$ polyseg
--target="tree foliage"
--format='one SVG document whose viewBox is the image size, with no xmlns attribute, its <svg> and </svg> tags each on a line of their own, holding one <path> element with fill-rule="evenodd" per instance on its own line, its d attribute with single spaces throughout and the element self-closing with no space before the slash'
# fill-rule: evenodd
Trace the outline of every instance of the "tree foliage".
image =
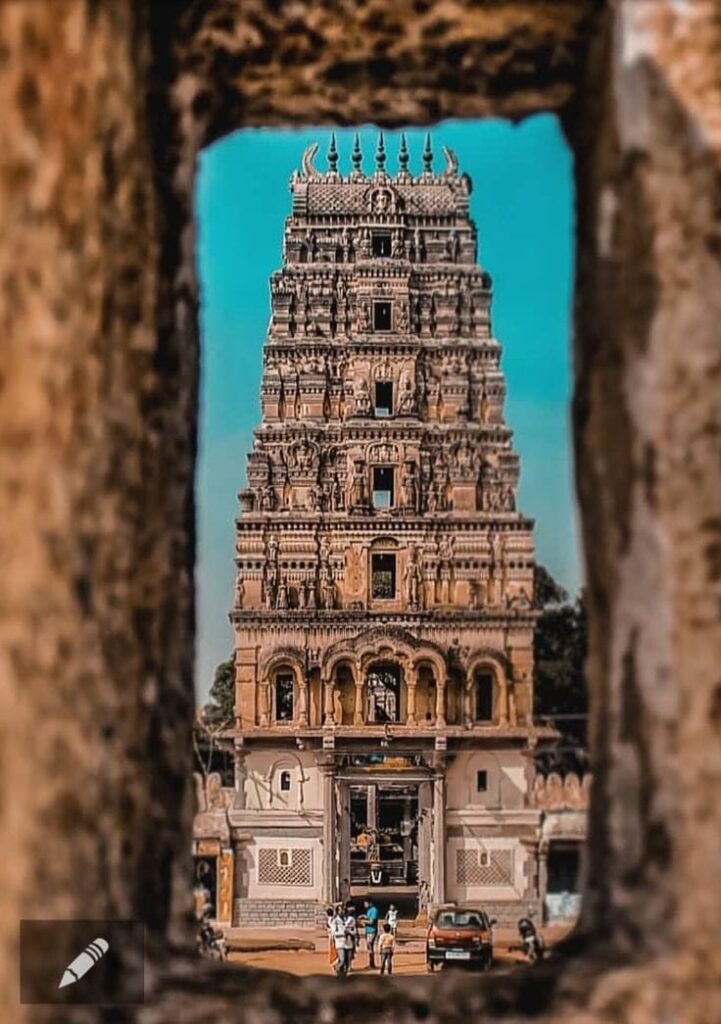
<svg viewBox="0 0 721 1024">
<path fill-rule="evenodd" d="M 207 703 L 200 709 L 194 726 L 193 741 L 195 760 L 195 769 L 201 773 L 204 779 L 212 772 L 220 772 L 224 785 L 233 785 L 233 754 L 228 739 L 223 739 L 222 734 L 225 730 L 231 728 L 235 719 L 235 665 L 233 656 L 217 665 Z"/>
<path fill-rule="evenodd" d="M 568 596 L 545 569 L 539 566 L 537 572 L 536 603 L 541 609 L 534 636 L 535 690 L 534 716 L 541 723 L 545 719 L 559 731 L 560 737 L 554 748 L 540 754 L 537 763 L 540 771 L 581 772 L 588 771 L 587 722 L 588 701 L 584 670 L 587 647 L 587 615 L 583 593 L 573 602 L 568 602 Z"/>
<path fill-rule="evenodd" d="M 209 698 L 202 711 L 203 721 L 209 726 L 214 727 L 222 724 L 233 725 L 235 714 L 235 667 L 234 656 L 218 664 L 214 674 L 214 679 L 209 694 Z"/>
</svg>

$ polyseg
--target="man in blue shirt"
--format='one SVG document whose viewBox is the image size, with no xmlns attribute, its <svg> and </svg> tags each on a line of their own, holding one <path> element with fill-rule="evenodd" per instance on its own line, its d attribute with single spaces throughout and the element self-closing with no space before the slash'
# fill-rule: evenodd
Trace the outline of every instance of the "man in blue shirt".
<svg viewBox="0 0 721 1024">
<path fill-rule="evenodd" d="M 365 929 L 365 934 L 370 968 L 375 969 L 375 951 L 378 934 L 379 911 L 372 900 L 364 900 L 364 913 L 363 917 Z"/>
</svg>

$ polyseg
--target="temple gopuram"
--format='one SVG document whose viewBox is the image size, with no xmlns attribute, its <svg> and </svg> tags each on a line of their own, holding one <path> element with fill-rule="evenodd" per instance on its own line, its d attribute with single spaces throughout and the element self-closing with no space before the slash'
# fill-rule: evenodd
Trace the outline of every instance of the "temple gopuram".
<svg viewBox="0 0 721 1024">
<path fill-rule="evenodd" d="M 519 461 L 504 414 L 505 382 L 491 320 L 491 277 L 479 266 L 477 232 L 469 213 L 470 180 L 447 147 L 439 172 L 427 137 L 419 173 L 412 173 L 403 136 L 394 174 L 388 173 L 383 135 L 378 136 L 374 172 L 365 173 L 357 135 L 347 173 L 341 173 L 335 138 L 331 138 L 325 171 L 316 168 L 317 145 L 310 146 L 290 182 L 292 208 L 285 223 L 281 268 L 271 276 L 271 317 L 264 348 L 261 421 L 255 432 L 236 527 L 236 584 L 231 619 L 235 636 L 236 720 L 231 734 L 236 785 L 219 791 L 196 820 L 195 856 L 211 860 L 218 893 L 217 917 L 241 925 L 311 925 L 331 902 L 373 892 L 378 903 L 394 902 L 411 916 L 443 901 L 479 902 L 503 924 L 541 907 L 539 844 L 542 811 L 534 797 L 534 747 L 545 732 L 533 723 L 533 522 L 516 507 Z"/>
</svg>

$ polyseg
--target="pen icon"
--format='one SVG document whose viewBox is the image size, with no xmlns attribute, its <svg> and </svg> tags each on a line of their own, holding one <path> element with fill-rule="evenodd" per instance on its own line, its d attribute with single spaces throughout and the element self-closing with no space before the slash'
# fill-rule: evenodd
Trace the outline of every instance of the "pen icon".
<svg viewBox="0 0 721 1024">
<path fill-rule="evenodd" d="M 65 969 L 58 988 L 62 988 L 77 982 L 105 955 L 109 948 L 109 944 L 104 938 L 98 937 L 91 942 Z"/>
</svg>

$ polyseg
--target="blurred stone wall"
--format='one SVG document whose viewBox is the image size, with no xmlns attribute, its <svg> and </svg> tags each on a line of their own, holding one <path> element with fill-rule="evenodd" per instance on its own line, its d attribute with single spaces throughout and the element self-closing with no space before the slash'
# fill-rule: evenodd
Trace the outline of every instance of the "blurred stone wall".
<svg viewBox="0 0 721 1024">
<path fill-rule="evenodd" d="M 151 960 L 160 967 L 188 936 L 193 630 L 193 498 L 198 354 L 191 195 L 198 148 L 242 125 L 375 122 L 426 123 L 448 116 L 520 115 L 558 110 L 576 154 L 578 211 L 574 426 L 590 600 L 594 767 L 587 899 L 571 959 L 516 978 L 449 976 L 383 985 L 360 977 L 348 988 L 324 979 L 294 983 L 176 961 L 152 990 L 143 1022 L 341 1020 L 351 1010 L 382 1020 L 518 1019 L 530 1006 L 546 1021 L 708 1024 L 720 1018 L 721 887 L 716 883 L 721 807 L 716 795 L 721 775 L 721 426 L 719 422 L 721 289 L 721 22 L 715 0 L 548 0 L 414 0 L 351 2 L 53 0 L 53 4 L 7 3 L 0 7 L 0 173 L 2 321 L 0 368 L 0 567 L 0 821 L 4 871 L 0 921 L 0 993 L 16 992 L 18 918 L 140 916 L 147 920 Z M 4 1021 L 99 1021 L 101 1010 L 21 1009 L 10 995 Z"/>
</svg>

